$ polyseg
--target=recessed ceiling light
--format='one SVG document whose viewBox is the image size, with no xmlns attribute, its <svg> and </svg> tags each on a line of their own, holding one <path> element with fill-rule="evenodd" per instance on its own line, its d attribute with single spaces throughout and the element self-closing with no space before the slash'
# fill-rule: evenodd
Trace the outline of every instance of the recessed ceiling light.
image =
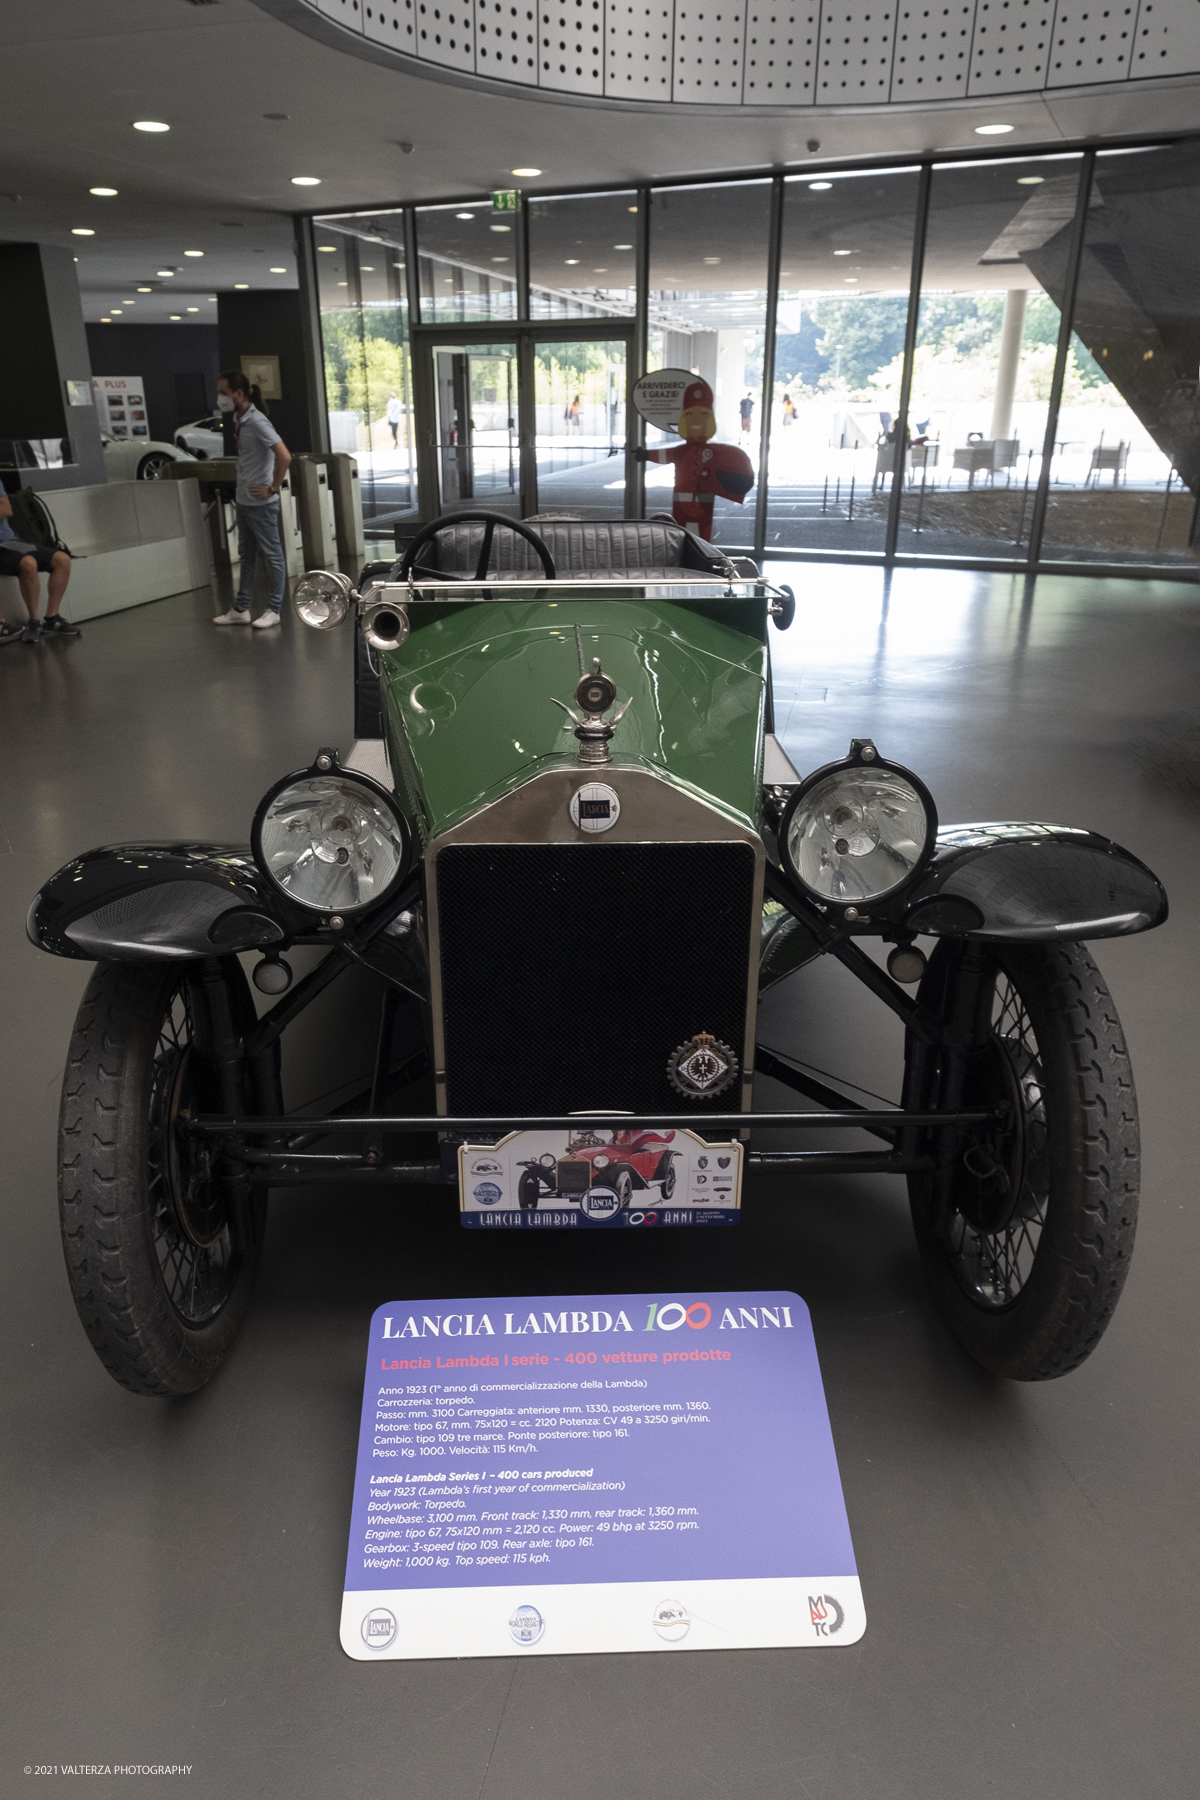
<svg viewBox="0 0 1200 1800">
<path fill-rule="evenodd" d="M 495 263 L 505 263 L 510 259 L 506 256 L 494 256 L 490 259 Z"/>
<path fill-rule="evenodd" d="M 164 269 L 160 269 L 156 271 L 156 275 L 161 278 L 173 278 L 176 271 Z"/>
<path fill-rule="evenodd" d="M 248 290 L 250 284 L 244 283 L 234 283 L 235 290 L 242 291 Z"/>
<path fill-rule="evenodd" d="M 858 283 L 858 278 L 844 278 L 844 283 L 853 285 Z"/>
<path fill-rule="evenodd" d="M 198 306 L 188 306 L 185 310 L 189 313 L 198 313 L 200 309 Z"/>
<path fill-rule="evenodd" d="M 133 121 L 133 128 L 140 131 L 150 133 L 164 133 L 170 130 L 170 126 L 164 122 L 151 120 Z"/>
<path fill-rule="evenodd" d="M 111 318 L 107 316 L 103 316 L 99 322 L 108 323 L 112 322 Z"/>
<path fill-rule="evenodd" d="M 833 184 L 827 181 L 817 181 L 808 184 L 810 191 L 825 191 L 830 189 Z"/>
<path fill-rule="evenodd" d="M 1015 128 L 1012 124 L 1002 123 L 995 123 L 974 128 L 976 135 L 1001 135 L 1011 133 Z"/>
<path fill-rule="evenodd" d="M 286 267 L 278 266 L 273 266 L 268 271 L 272 273 L 286 273 L 287 271 Z"/>
<path fill-rule="evenodd" d="M 832 252 L 836 256 L 844 256 L 854 253 L 848 249 L 839 249 Z"/>
<path fill-rule="evenodd" d="M 494 224 L 490 226 L 490 231 L 498 233 L 507 233 L 511 232 L 511 226 L 500 224 Z"/>
<path fill-rule="evenodd" d="M 1023 177 L 1017 178 L 1017 185 L 1032 185 L 1044 183 L 1045 177 L 1038 175 L 1028 175 Z"/>
<path fill-rule="evenodd" d="M 598 267 L 593 269 L 593 272 L 598 273 L 603 273 L 608 272 L 607 267 Z"/>
<path fill-rule="evenodd" d="M 191 258 L 198 258 L 203 257 L 204 253 L 202 250 L 190 249 L 184 252 L 184 256 Z"/>
<path fill-rule="evenodd" d="M 119 316 L 121 312 L 122 308 L 111 308 L 110 310 L 113 316 Z"/>
<path fill-rule="evenodd" d="M 126 299 L 122 303 L 123 308 L 137 305 L 135 301 Z"/>
<path fill-rule="evenodd" d="M 540 168 L 530 167 L 519 167 L 511 169 L 511 174 L 516 177 L 523 177 L 534 178 L 540 176 L 542 172 Z"/>
<path fill-rule="evenodd" d="M 581 259 L 565 259 L 566 266 L 576 266 Z"/>
<path fill-rule="evenodd" d="M 72 228 L 72 235 L 86 237 L 90 237 L 95 235 L 94 229 L 86 228 Z"/>
<path fill-rule="evenodd" d="M 627 208 L 628 212 L 632 214 L 636 214 L 639 210 L 637 206 L 631 206 Z"/>
<path fill-rule="evenodd" d="M 706 265 L 713 266 L 719 265 L 722 259 L 718 256 L 706 256 L 703 260 Z"/>
<path fill-rule="evenodd" d="M 376 271 L 373 265 L 360 265 L 360 271 L 368 273 Z M 285 272 L 283 271 L 270 271 L 273 272 Z"/>
<path fill-rule="evenodd" d="M 339 281 L 337 284 L 339 287 L 344 288 L 348 286 L 348 283 L 345 281 Z"/>
<path fill-rule="evenodd" d="M 149 293 L 153 292 L 152 288 L 148 286 L 139 286 L 137 290 L 138 293 Z"/>
<path fill-rule="evenodd" d="M 394 262 L 392 266 L 399 270 L 404 270 L 407 265 L 403 262 Z"/>
<path fill-rule="evenodd" d="M 316 247 L 320 253 L 336 253 L 337 246 L 331 245 L 320 245 Z"/>
<path fill-rule="evenodd" d="M 115 197 L 119 191 L 114 188 L 101 186 L 97 186 L 89 188 L 89 193 L 95 196 L 102 197 Z"/>
<path fill-rule="evenodd" d="M 170 315 L 170 322 L 182 322 L 182 315 Z"/>
<path fill-rule="evenodd" d="M 319 185 L 321 184 L 321 178 L 306 176 L 291 178 L 291 184 L 304 187 Z"/>
<path fill-rule="evenodd" d="M 621 251 L 627 251 L 632 250 L 634 246 L 631 244 L 622 243 L 616 244 L 613 247 Z"/>
<path fill-rule="evenodd" d="M 476 215 L 471 212 L 458 212 L 455 216 L 457 220 L 464 221 L 473 221 Z"/>
<path fill-rule="evenodd" d="M 210 296 L 206 298 L 208 303 L 217 303 L 219 297 L 215 296 Z"/>
</svg>

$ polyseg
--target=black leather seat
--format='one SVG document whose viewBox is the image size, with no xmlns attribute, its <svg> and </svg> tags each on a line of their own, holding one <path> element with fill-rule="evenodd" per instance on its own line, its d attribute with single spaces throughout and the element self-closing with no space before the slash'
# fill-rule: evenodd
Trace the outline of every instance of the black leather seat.
<svg viewBox="0 0 1200 1800">
<path fill-rule="evenodd" d="M 543 538 L 560 576 L 582 575 L 597 579 L 671 579 L 682 575 L 688 581 L 706 578 L 725 581 L 729 572 L 726 554 L 675 524 L 666 521 L 537 519 L 526 521 Z M 452 515 L 438 534 L 419 554 L 422 564 L 449 574 L 472 575 L 476 569 L 485 526 L 479 523 L 456 524 Z M 493 537 L 488 580 L 523 579 L 541 573 L 541 564 L 532 546 L 515 533 L 497 526 Z M 743 559 L 735 559 L 734 567 L 747 574 L 758 572 Z"/>
</svg>

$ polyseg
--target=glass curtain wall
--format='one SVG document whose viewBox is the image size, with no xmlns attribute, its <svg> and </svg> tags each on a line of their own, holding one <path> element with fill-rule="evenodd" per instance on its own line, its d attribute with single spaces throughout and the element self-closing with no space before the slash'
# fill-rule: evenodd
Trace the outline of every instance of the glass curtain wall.
<svg viewBox="0 0 1200 1800">
<path fill-rule="evenodd" d="M 393 212 L 355 221 L 315 222 L 314 247 L 331 449 L 356 455 L 365 521 L 381 525 L 416 508 L 415 439 L 403 223 L 403 213 Z"/>
<path fill-rule="evenodd" d="M 758 477 L 771 201 L 771 183 L 759 181 L 657 190 L 651 195 L 648 303 L 648 369 L 683 368 L 703 377 L 713 389 L 718 441 L 740 446 L 750 457 Z M 746 548 L 754 542 L 754 489 L 743 505 L 719 497 L 715 503 L 713 541 Z M 670 511 L 673 472 L 670 466 L 649 464 L 646 470 L 646 512 Z M 680 443 L 678 437 L 647 430 L 647 448 Z"/>
<path fill-rule="evenodd" d="M 530 276 L 530 317 L 535 320 L 560 320 L 614 317 L 633 319 L 636 308 L 636 268 L 635 247 L 638 207 L 636 190 L 532 199 L 527 206 Z"/>
<path fill-rule="evenodd" d="M 785 183 L 770 446 L 766 553 L 787 549 L 879 553 L 885 546 L 894 425 L 899 404 L 919 178 L 918 168 L 791 178 Z"/>
<path fill-rule="evenodd" d="M 1146 151 L 1104 152 L 1097 157 L 1072 320 L 1073 334 L 1058 422 L 1042 550 L 1043 559 L 1189 566 L 1200 484 L 1200 144 L 1189 142 Z"/>
<path fill-rule="evenodd" d="M 416 224 L 422 324 L 451 324 L 515 320 L 517 316 L 517 245 L 519 226 L 515 216 L 495 217 L 489 200 L 461 205 L 421 207 L 416 210 Z"/>
<path fill-rule="evenodd" d="M 1041 464 L 1082 161 L 1072 156 L 938 166 L 932 176 L 897 546 L 905 554 L 1025 560 Z"/>
</svg>

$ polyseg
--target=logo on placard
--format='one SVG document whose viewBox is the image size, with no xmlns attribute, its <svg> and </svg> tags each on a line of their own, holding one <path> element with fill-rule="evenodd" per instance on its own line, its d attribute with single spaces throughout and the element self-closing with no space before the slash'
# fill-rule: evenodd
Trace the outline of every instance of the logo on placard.
<svg viewBox="0 0 1200 1800">
<path fill-rule="evenodd" d="M 373 1609 L 364 1616 L 361 1627 L 361 1634 L 364 1642 L 370 1650 L 382 1650 L 389 1646 L 396 1637 L 398 1629 L 396 1618 L 390 1610 L 381 1607 Z"/>
<path fill-rule="evenodd" d="M 728 1167 L 731 1161 L 731 1157 L 727 1156 L 717 1158 L 719 1168 L 724 1169 Z"/>
<path fill-rule="evenodd" d="M 679 1601 L 668 1599 L 659 1602 L 652 1613 L 652 1624 L 661 1639 L 668 1642 L 679 1642 L 688 1634 L 691 1622 L 688 1610 Z"/>
<path fill-rule="evenodd" d="M 835 1598 L 827 1594 L 808 1597 L 810 1619 L 817 1637 L 831 1637 L 837 1634 L 843 1626 L 845 1618 L 844 1610 Z"/>
<path fill-rule="evenodd" d="M 622 1200 L 617 1192 L 609 1188 L 596 1187 L 585 1191 L 580 1197 L 580 1208 L 590 1219 L 601 1220 L 614 1218 L 622 1207 Z"/>
<path fill-rule="evenodd" d="M 530 1604 L 522 1604 L 511 1614 L 508 1623 L 510 1634 L 518 1644 L 528 1645 L 537 1642 L 544 1632 L 544 1621 L 538 1609 Z"/>
<path fill-rule="evenodd" d="M 620 800 L 615 790 L 605 783 L 588 783 L 578 789 L 570 800 L 570 811 L 573 822 L 583 831 L 590 834 L 605 832 L 615 825 L 620 815 Z"/>
<path fill-rule="evenodd" d="M 502 1166 L 498 1161 L 485 1159 L 477 1159 L 472 1165 L 471 1171 L 473 1175 L 480 1175 L 498 1173 L 502 1171 Z"/>
<path fill-rule="evenodd" d="M 495 1205 L 502 1197 L 502 1189 L 493 1182 L 486 1181 L 477 1185 L 473 1190 L 474 1198 L 482 1205 L 488 1206 Z"/>
</svg>

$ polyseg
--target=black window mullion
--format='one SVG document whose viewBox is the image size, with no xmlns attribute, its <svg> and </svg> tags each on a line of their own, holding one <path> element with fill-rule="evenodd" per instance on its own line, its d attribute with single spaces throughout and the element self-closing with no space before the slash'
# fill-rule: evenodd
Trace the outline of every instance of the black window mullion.
<svg viewBox="0 0 1200 1800">
<path fill-rule="evenodd" d="M 768 500 L 768 470 L 772 422 L 777 328 L 777 318 L 784 190 L 783 175 L 773 177 L 769 229 L 766 313 L 764 329 L 763 370 L 760 409 L 760 447 L 753 550 L 755 560 L 761 564 L 765 552 Z"/>
<path fill-rule="evenodd" d="M 899 530 L 908 440 L 908 416 L 911 399 L 915 351 L 918 331 L 930 202 L 933 164 L 923 162 L 920 171 L 914 232 L 909 300 L 905 336 L 901 388 L 895 425 L 895 454 L 884 549 L 885 559 L 889 561 L 895 557 Z"/>
</svg>

